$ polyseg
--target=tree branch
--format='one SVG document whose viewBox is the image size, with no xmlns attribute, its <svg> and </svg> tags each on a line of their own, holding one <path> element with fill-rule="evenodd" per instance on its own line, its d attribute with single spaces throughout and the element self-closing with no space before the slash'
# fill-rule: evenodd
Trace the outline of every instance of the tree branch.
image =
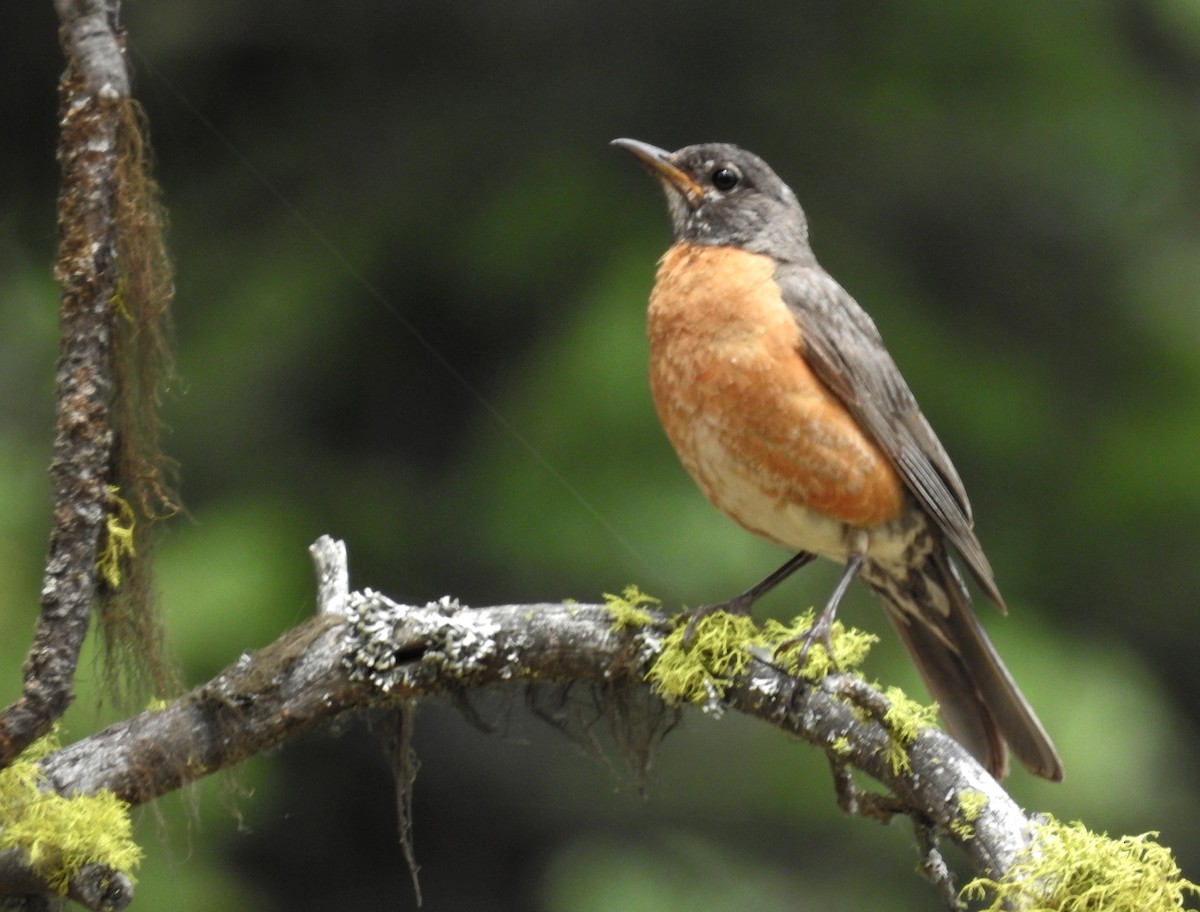
<svg viewBox="0 0 1200 912">
<path fill-rule="evenodd" d="M 160 710 L 143 713 L 57 751 L 40 762 L 49 785 L 66 795 L 109 789 L 132 804 L 143 803 L 202 776 L 233 765 L 352 709 L 398 705 L 425 696 L 515 681 L 593 681 L 609 687 L 643 687 L 644 670 L 661 648 L 661 631 L 651 626 L 617 631 L 606 606 L 552 603 L 467 609 L 448 599 L 424 606 L 401 606 L 370 590 L 345 595 L 345 551 L 340 544 L 324 538 L 313 549 L 322 583 L 319 614 L 260 651 L 242 656 L 218 676 Z M 708 709 L 746 713 L 827 751 L 841 770 L 843 804 L 852 811 L 865 803 L 863 794 L 847 795 L 852 768 L 881 782 L 891 797 L 873 802 L 888 815 L 901 812 L 961 846 L 977 871 L 999 878 L 1028 841 L 1029 820 L 990 775 L 954 741 L 937 729 L 925 729 L 907 749 L 909 769 L 894 769 L 889 731 L 871 715 L 888 701 L 854 677 L 833 675 L 814 686 L 785 674 L 764 657 Z"/>
<path fill-rule="evenodd" d="M 133 896 L 133 885 L 128 875 L 94 863 L 86 866 L 68 881 L 66 896 L 86 908 L 106 912 L 118 912 L 128 906 Z M 14 849 L 0 852 L 0 896 L 57 896 L 58 892 L 47 880 L 32 869 L 26 861 L 24 852 Z"/>
<path fill-rule="evenodd" d="M 26 663 L 22 696 L 0 714 L 0 768 L 6 765 L 32 741 L 46 732 L 72 701 L 75 670 L 96 591 L 97 549 L 105 522 L 113 444 L 109 410 L 111 388 L 111 306 L 116 290 L 116 219 L 117 171 L 122 102 L 128 99 L 129 81 L 115 22 L 117 3 L 100 0 L 56 0 L 67 67 L 60 86 L 61 110 L 59 157 L 63 175 L 58 214 L 60 242 L 55 274 L 62 290 L 60 305 L 60 352 L 56 376 L 56 436 L 51 467 L 55 509 L 42 592 L 41 612 Z"/>
</svg>

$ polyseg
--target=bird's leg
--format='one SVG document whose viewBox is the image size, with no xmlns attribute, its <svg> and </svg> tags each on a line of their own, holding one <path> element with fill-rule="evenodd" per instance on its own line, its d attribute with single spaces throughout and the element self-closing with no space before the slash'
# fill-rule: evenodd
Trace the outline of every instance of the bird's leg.
<svg viewBox="0 0 1200 912">
<path fill-rule="evenodd" d="M 703 617 L 717 612 L 724 611 L 735 614 L 749 614 L 755 602 L 801 568 L 814 560 L 817 555 L 806 551 L 800 551 L 789 559 L 780 567 L 742 593 L 724 602 L 698 608 L 691 612 L 691 616 L 683 638 L 684 647 L 689 648 L 694 638 L 697 623 Z"/>
<path fill-rule="evenodd" d="M 785 641 L 776 648 L 775 653 L 777 657 L 803 643 L 802 648 L 798 657 L 800 667 L 803 667 L 809 651 L 814 642 L 820 642 L 825 648 L 831 662 L 834 661 L 831 639 L 832 627 L 838 607 L 850 584 L 860 571 L 865 559 L 864 553 L 854 552 L 849 555 L 845 567 L 829 600 L 810 628 L 805 634 Z"/>
<path fill-rule="evenodd" d="M 733 613 L 748 614 L 757 600 L 773 589 L 797 571 L 815 559 L 816 554 L 805 551 L 801 551 L 787 560 L 784 564 L 744 592 L 723 603 L 704 610 L 725 610 Z"/>
</svg>

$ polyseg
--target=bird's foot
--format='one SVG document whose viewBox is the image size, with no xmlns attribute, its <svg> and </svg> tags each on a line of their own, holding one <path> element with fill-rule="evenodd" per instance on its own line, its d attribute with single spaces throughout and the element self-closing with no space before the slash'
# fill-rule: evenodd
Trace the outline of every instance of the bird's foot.
<svg viewBox="0 0 1200 912">
<path fill-rule="evenodd" d="M 863 553 L 850 554 L 842 574 L 829 600 L 810 628 L 803 634 L 785 641 L 777 647 L 774 654 L 777 659 L 801 644 L 801 650 L 796 660 L 796 668 L 801 671 L 806 667 L 812 645 L 817 642 L 825 648 L 830 671 L 840 671 L 834 652 L 832 641 L 833 626 L 839 604 L 853 578 L 859 573 L 864 561 Z"/>
<path fill-rule="evenodd" d="M 737 615 L 749 615 L 753 606 L 757 600 L 790 576 L 797 570 L 814 560 L 816 555 L 808 552 L 801 551 L 791 557 L 779 568 L 744 592 L 726 601 L 693 610 L 684 634 L 683 647 L 689 650 L 694 639 L 698 622 L 705 617 L 720 612 L 724 612 Z"/>
<path fill-rule="evenodd" d="M 835 658 L 832 640 L 834 613 L 825 609 L 815 620 L 811 627 L 804 633 L 780 643 L 774 651 L 774 657 L 781 661 L 787 654 L 800 647 L 799 654 L 788 663 L 794 662 L 797 669 L 803 669 L 807 663 L 809 653 L 815 642 L 825 649 L 832 671 L 838 670 L 838 664 Z"/>
</svg>

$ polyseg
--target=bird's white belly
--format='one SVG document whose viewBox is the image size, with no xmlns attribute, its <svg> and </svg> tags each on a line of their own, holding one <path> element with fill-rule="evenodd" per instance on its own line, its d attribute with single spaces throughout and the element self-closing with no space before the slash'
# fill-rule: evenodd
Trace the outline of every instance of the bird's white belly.
<svg viewBox="0 0 1200 912">
<path fill-rule="evenodd" d="M 863 549 L 874 560 L 885 563 L 902 558 L 907 541 L 894 522 L 868 527 L 853 526 L 820 514 L 772 489 L 758 466 L 748 465 L 724 445 L 717 430 L 701 420 L 691 425 L 692 445 L 685 448 L 691 457 L 684 459 L 684 466 L 715 506 L 748 530 L 789 549 L 806 551 L 844 563 L 851 550 Z"/>
</svg>

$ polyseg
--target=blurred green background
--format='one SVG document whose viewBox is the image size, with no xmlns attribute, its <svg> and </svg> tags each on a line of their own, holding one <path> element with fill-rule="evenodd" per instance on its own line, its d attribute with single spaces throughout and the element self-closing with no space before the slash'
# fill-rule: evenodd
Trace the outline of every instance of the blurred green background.
<svg viewBox="0 0 1200 912">
<path fill-rule="evenodd" d="M 737 592 L 783 558 L 713 511 L 682 472 L 656 423 L 646 386 L 643 310 L 668 223 L 655 185 L 607 141 L 627 135 L 665 146 L 731 140 L 763 154 L 805 202 L 819 259 L 871 312 L 964 478 L 1012 616 L 981 614 L 1061 749 L 1068 780 L 1056 787 L 1015 772 L 1010 787 L 1024 804 L 1116 834 L 1159 830 L 1189 876 L 1200 877 L 1198 740 L 1200 540 L 1200 7 L 1192 0 L 1065 0 L 1055 3 L 867 2 L 641 3 L 427 0 L 392 4 L 173 0 L 125 7 L 138 93 L 147 110 L 172 224 L 180 382 L 166 407 L 190 518 L 177 520 L 161 549 L 160 582 L 173 648 L 196 684 L 313 611 L 307 544 L 323 532 L 348 540 L 353 582 L 417 603 L 451 592 L 470 605 L 562 598 L 593 600 L 632 581 L 673 604 L 702 604 Z M 415 840 L 428 910 L 930 909 L 936 897 L 916 876 L 911 831 L 842 817 L 822 757 L 756 723 L 691 715 L 660 749 L 644 799 L 628 780 L 529 717 L 518 693 L 485 700 L 486 736 L 443 703 L 420 708 Z M 371 734 L 356 721 L 302 740 L 194 789 L 195 816 L 177 795 L 142 817 L 141 909 L 408 909 L 415 905 L 396 841 L 390 781 Z M 56 25 L 49 1 L 0 6 L 0 390 L 0 701 L 15 697 L 37 603 L 48 523 L 56 294 L 49 272 L 54 253 Z M 885 636 L 869 667 L 880 679 L 923 692 L 869 596 L 859 590 L 843 616 Z M 777 591 L 763 610 L 787 616 L 827 595 L 835 568 L 823 565 Z M 99 724 L 89 658 L 68 736 L 82 736 Z"/>
</svg>

